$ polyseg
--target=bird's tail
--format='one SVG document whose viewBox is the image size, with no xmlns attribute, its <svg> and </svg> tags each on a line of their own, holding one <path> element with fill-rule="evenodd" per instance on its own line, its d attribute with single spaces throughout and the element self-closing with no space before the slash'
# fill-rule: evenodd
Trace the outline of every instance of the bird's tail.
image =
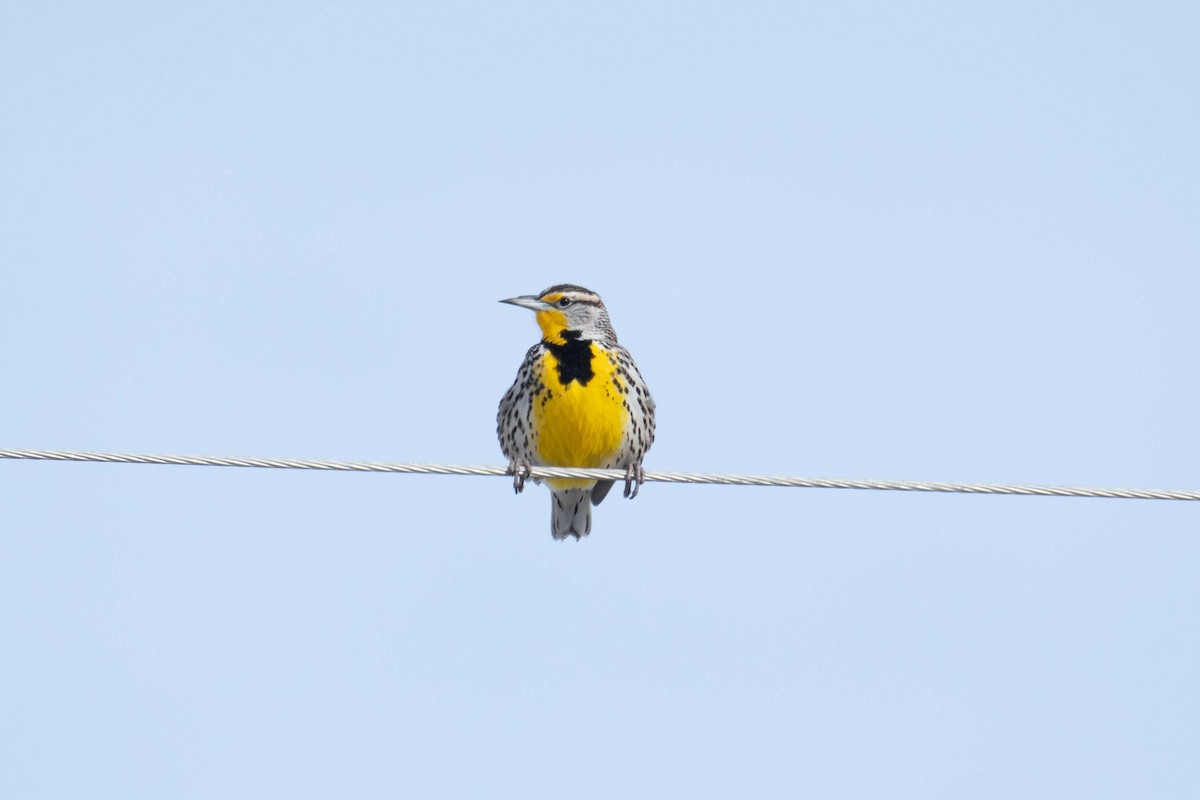
<svg viewBox="0 0 1200 800">
<path fill-rule="evenodd" d="M 561 540 L 573 535 L 577 540 L 590 533 L 592 512 L 591 485 L 584 488 L 552 489 L 552 532 L 554 539 Z"/>
</svg>

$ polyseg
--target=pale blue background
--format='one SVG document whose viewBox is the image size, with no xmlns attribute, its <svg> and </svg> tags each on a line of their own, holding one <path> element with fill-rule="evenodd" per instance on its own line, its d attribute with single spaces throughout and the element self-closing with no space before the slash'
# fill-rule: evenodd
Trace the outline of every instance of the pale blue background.
<svg viewBox="0 0 1200 800">
<path fill-rule="evenodd" d="M 537 332 L 530 315 L 496 300 L 569 280 L 601 291 L 659 401 L 659 435 L 648 468 L 912 479 L 1200 488 L 1197 304 L 1200 288 L 1200 14 L 1195 3 L 684 3 L 6 4 L 0 28 L 0 262 L 2 274 L 0 446 L 499 464 L 493 410 Z M 1176 503 L 649 485 L 633 504 L 612 495 L 586 542 L 553 543 L 544 488 L 514 497 L 506 480 L 3 461 L 0 483 L 0 796 L 15 798 L 638 797 L 1198 797 L 1200 785 L 1200 505 Z"/>
</svg>

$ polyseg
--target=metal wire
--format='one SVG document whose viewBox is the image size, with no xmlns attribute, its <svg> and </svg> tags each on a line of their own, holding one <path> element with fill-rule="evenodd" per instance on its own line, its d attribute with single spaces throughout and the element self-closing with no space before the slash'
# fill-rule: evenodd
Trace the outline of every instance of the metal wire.
<svg viewBox="0 0 1200 800">
<path fill-rule="evenodd" d="M 701 484 L 935 492 L 1167 500 L 1200 500 L 1200 491 L 1182 491 L 1139 489 L 901 481 L 664 472 L 648 472 L 644 474 L 644 481 Z M 510 475 L 508 467 L 440 464 L 316 460 L 308 459 L 254 458 L 72 451 L 0 449 L 0 458 L 38 460 L 242 467 L 420 474 L 494 476 Z M 546 467 L 533 467 L 530 474 L 534 478 L 607 479 L 624 480 L 625 470 Z"/>
</svg>

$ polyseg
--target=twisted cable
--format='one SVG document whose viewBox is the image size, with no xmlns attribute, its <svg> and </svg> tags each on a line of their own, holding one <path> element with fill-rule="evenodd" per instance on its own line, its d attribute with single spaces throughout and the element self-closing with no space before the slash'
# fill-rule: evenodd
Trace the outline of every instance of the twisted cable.
<svg viewBox="0 0 1200 800">
<path fill-rule="evenodd" d="M 644 481 L 655 482 L 725 485 L 905 491 L 1164 500 L 1200 500 L 1200 491 L 995 484 L 986 484 L 746 475 L 646 471 Z M 507 467 L 502 466 L 261 458 L 43 450 L 0 449 L 0 458 L 7 459 L 268 468 L 419 474 L 494 476 L 511 475 Z M 548 467 L 532 467 L 531 478 L 600 479 L 624 481 L 625 470 Z"/>
</svg>

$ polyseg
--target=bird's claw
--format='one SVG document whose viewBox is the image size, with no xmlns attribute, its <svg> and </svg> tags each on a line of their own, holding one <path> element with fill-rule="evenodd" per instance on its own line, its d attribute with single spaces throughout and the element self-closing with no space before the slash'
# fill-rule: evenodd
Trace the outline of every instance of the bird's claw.
<svg viewBox="0 0 1200 800">
<path fill-rule="evenodd" d="M 507 473 L 513 475 L 513 484 L 514 492 L 518 494 L 523 491 L 526 479 L 530 477 L 532 466 L 528 459 L 515 459 L 509 463 Z"/>
<path fill-rule="evenodd" d="M 629 465 L 626 469 L 624 492 L 624 497 L 631 499 L 637 496 L 640 486 L 644 481 L 644 471 L 640 461 Z"/>
</svg>

